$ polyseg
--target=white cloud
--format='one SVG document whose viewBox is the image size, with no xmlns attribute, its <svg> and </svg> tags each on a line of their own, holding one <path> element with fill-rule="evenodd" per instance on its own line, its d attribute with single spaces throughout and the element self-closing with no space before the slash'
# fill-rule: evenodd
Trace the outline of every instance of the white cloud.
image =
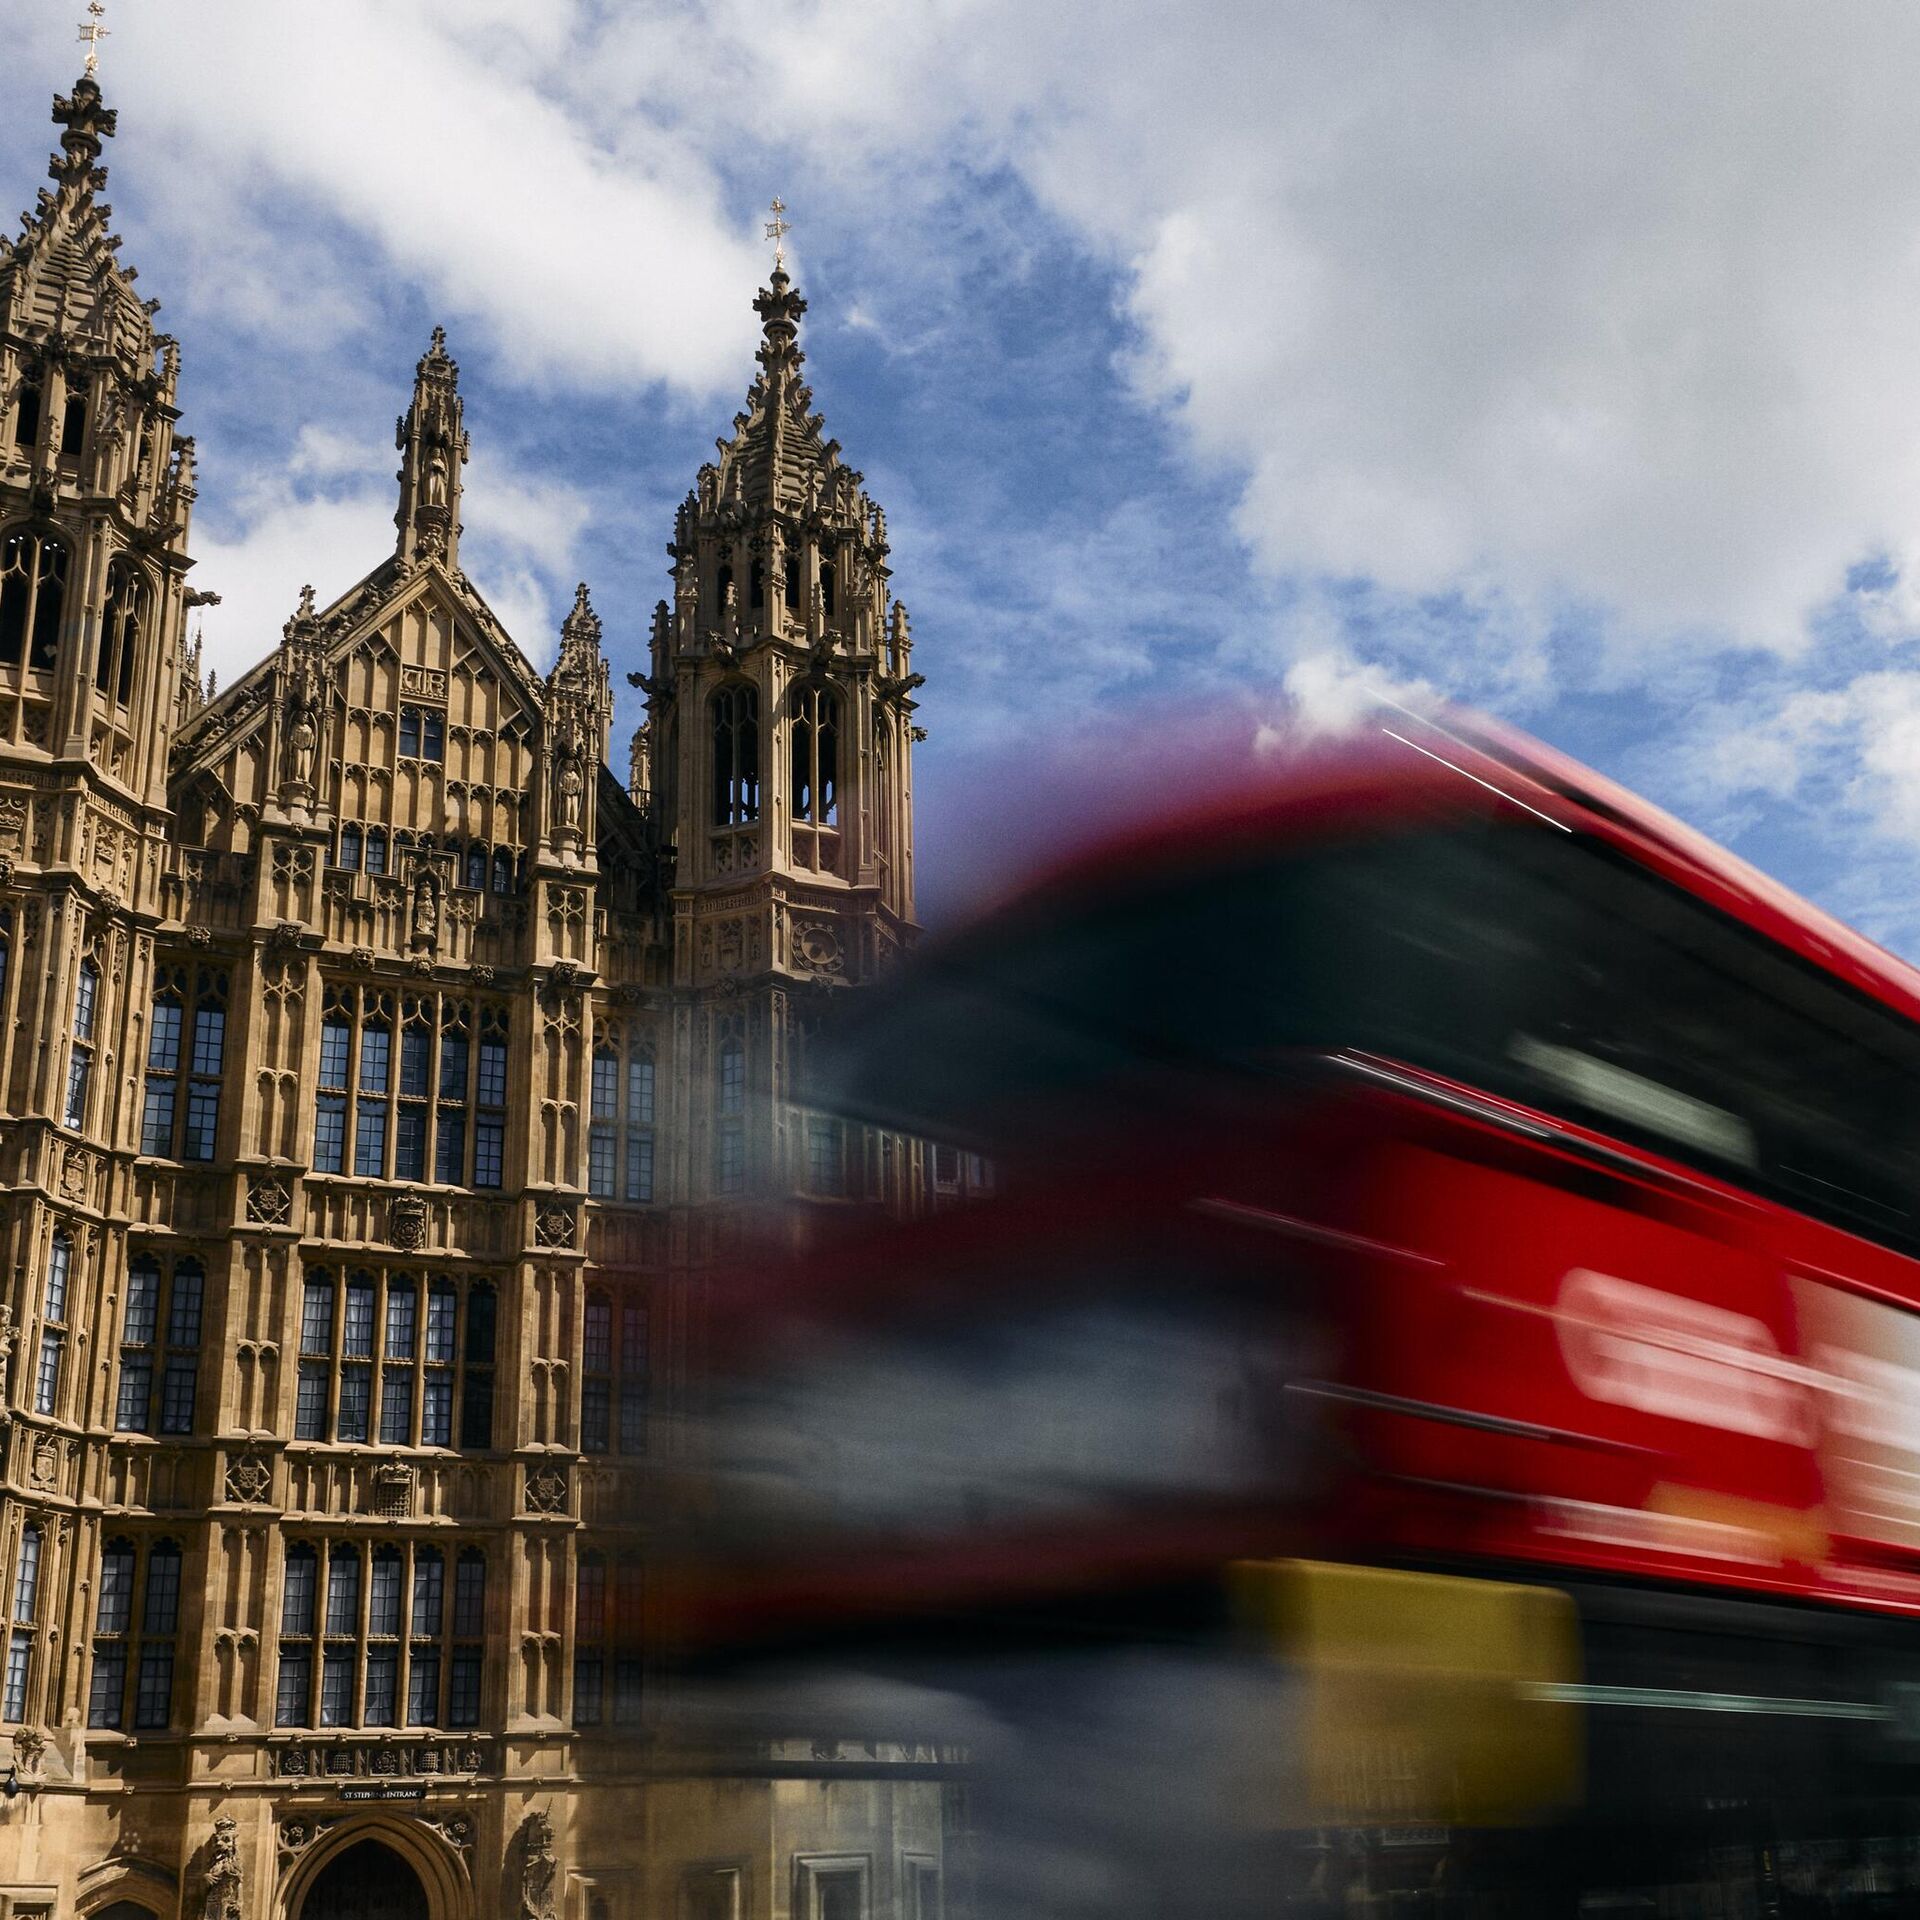
<svg viewBox="0 0 1920 1920">
<path fill-rule="evenodd" d="M 925 177 L 956 163 L 1011 165 L 1093 245 L 1127 269 L 1138 388 L 1181 423 L 1196 450 L 1245 472 L 1239 526 L 1275 570 L 1362 577 L 1411 595 L 1492 579 L 1525 624 L 1564 600 L 1611 608 L 1636 659 L 1657 643 L 1735 637 L 1792 652 L 1850 563 L 1920 527 L 1920 135 L 1906 80 L 1920 60 L 1920 13 L 1886 0 L 1831 10 L 1772 0 L 1544 8 L 1503 0 L 1429 9 L 1371 0 L 1316 10 L 1237 0 L 1177 13 L 1136 0 L 1029 7 L 1012 0 L 950 0 L 903 13 L 870 0 L 728 0 L 674 26 L 674 60 L 646 63 L 659 14 L 629 16 L 615 78 L 657 100 L 670 70 L 682 126 L 706 141 L 752 96 L 864 219 L 923 194 Z"/>
<path fill-rule="evenodd" d="M 133 9 L 115 29 L 112 89 L 116 105 L 141 120 L 183 200 L 209 182 L 219 203 L 239 199 L 219 183 L 261 174 L 302 197 L 321 217 L 371 241 L 451 319 L 464 319 L 526 378 L 582 383 L 657 381 L 701 397 L 733 383 L 752 346 L 753 321 L 741 290 L 752 285 L 761 255 L 727 217 L 712 159 L 637 127 L 614 148 L 600 139 L 545 65 L 561 53 L 576 9 L 548 4 L 545 25 L 491 3 L 476 16 L 447 0 L 378 5 L 366 0 L 262 11 L 232 0 Z M 239 228 L 207 242 L 212 265 L 249 262 L 256 236 Z M 239 272 L 242 289 L 262 276 Z"/>
</svg>

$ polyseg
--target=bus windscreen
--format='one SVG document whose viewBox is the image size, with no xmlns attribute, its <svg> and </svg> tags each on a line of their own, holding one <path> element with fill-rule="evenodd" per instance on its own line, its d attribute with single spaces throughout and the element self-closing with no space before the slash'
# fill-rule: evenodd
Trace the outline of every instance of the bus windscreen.
<svg viewBox="0 0 1920 1920">
<path fill-rule="evenodd" d="M 1306 1052 L 1363 1050 L 1425 1069 L 1695 1166 L 1804 1212 L 1907 1251 L 1920 1250 L 1920 1031 L 1598 841 L 1530 825 L 1466 823 L 1312 847 L 1136 883 L 1083 901 L 1055 900 L 984 924 L 915 971 L 905 990 L 847 1032 L 823 1072 L 819 1098 L 859 1116 L 1005 1151 L 1054 1126 L 1149 1124 L 1173 1088 L 1270 1072 Z"/>
</svg>

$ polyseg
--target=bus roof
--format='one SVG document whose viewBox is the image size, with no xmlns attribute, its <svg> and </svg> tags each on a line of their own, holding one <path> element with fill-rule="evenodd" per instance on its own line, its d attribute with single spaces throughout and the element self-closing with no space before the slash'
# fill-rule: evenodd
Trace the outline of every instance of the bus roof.
<svg viewBox="0 0 1920 1920">
<path fill-rule="evenodd" d="M 1920 1023 L 1920 971 L 1662 809 L 1564 754 L 1486 716 L 1450 711 L 1431 717 L 1392 712 L 1333 742 L 1310 746 L 1293 756 L 1265 755 L 1222 774 L 1172 812 L 1147 813 L 1134 806 L 1108 814 L 1099 832 L 1019 886 L 1003 904 L 1016 909 L 1102 891 L 1162 868 L 1191 870 L 1283 840 L 1326 832 L 1367 834 L 1438 815 L 1474 817 L 1531 816 L 1547 827 L 1590 834 L 1906 1018 Z"/>
</svg>

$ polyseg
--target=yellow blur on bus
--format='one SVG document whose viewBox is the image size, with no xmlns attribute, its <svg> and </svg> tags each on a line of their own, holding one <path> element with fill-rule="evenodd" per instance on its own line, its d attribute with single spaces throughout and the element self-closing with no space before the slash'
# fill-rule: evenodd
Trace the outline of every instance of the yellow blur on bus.
<svg viewBox="0 0 1920 1920">
<path fill-rule="evenodd" d="M 1558 1590 L 1473 1579 L 1292 1560 L 1237 1563 L 1230 1572 L 1239 1619 L 1259 1644 L 1283 1661 L 1300 1686 L 1293 1740 L 1274 1740 L 1252 1757 L 1245 1812 L 1256 1827 L 1353 1826 L 1511 1826 L 1545 1819 L 1579 1801 L 1583 1782 L 1583 1724 L 1575 1696 L 1581 1672 L 1578 1624 L 1574 1601 Z"/>
</svg>

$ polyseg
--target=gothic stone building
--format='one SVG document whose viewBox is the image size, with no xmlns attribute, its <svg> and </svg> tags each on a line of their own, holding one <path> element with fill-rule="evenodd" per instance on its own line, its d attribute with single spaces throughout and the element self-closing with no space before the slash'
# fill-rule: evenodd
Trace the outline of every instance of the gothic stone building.
<svg viewBox="0 0 1920 1920">
<path fill-rule="evenodd" d="M 795 335 L 804 304 L 778 269 L 756 303 L 765 333 L 748 402 L 680 508 L 642 682 L 650 708 L 624 781 L 606 768 L 612 707 L 601 625 L 582 587 L 543 677 L 460 571 L 463 402 L 437 330 L 399 424 L 397 543 L 356 581 L 326 555 L 275 651 L 215 698 L 189 641 L 194 444 L 178 432 L 179 353 L 116 256 L 99 157 L 115 122 L 90 74 L 57 102 L 52 185 L 0 256 L 0 1328 L 9 1357 L 0 1433 L 0 1591 L 9 1607 L 0 1711 L 0 1915 L 277 1920 L 843 1920 L 935 1912 L 941 1804 L 908 1750 L 801 1741 L 721 1778 L 674 1770 L 639 1629 L 649 1522 L 670 1481 L 698 1277 L 742 1230 L 860 1201 L 917 1205 L 922 1149 L 807 1114 L 792 1099 L 796 1053 L 829 997 L 881 970 L 913 932 L 910 637 L 887 580 L 885 523 L 811 409 Z"/>
</svg>

